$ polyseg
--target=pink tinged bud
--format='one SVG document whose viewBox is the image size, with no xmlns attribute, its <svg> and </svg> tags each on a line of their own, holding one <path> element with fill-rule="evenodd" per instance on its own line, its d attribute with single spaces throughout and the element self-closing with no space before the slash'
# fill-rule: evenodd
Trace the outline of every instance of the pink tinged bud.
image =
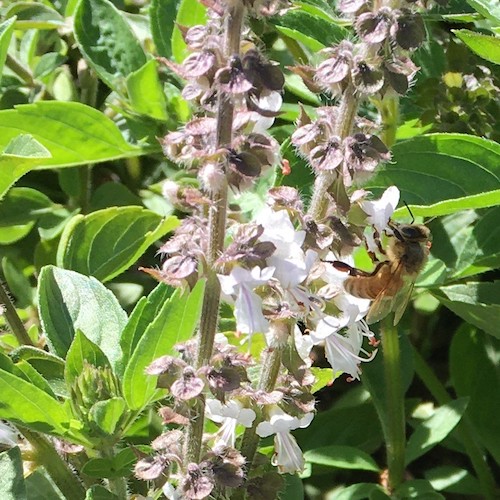
<svg viewBox="0 0 500 500">
<path fill-rule="evenodd" d="M 173 383 L 170 390 L 174 397 L 183 400 L 188 400 L 197 397 L 202 391 L 204 387 L 204 383 L 202 379 L 198 378 L 191 367 L 186 367 L 182 375 L 182 378 Z"/>
<path fill-rule="evenodd" d="M 191 54 L 186 58 L 183 64 L 184 76 L 188 78 L 195 78 L 204 75 L 209 72 L 216 62 L 216 58 L 214 53 L 209 51 L 204 51 Z"/>
</svg>

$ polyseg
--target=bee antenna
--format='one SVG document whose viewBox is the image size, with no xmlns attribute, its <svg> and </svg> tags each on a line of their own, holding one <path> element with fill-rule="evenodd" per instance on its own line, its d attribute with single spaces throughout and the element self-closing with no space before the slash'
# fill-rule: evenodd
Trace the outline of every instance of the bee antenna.
<svg viewBox="0 0 500 500">
<path fill-rule="evenodd" d="M 406 202 L 406 201 L 403 200 L 403 202 L 409 213 L 412 219 L 411 223 L 412 225 L 415 221 L 414 215 L 413 214 L 410 208 Z"/>
</svg>

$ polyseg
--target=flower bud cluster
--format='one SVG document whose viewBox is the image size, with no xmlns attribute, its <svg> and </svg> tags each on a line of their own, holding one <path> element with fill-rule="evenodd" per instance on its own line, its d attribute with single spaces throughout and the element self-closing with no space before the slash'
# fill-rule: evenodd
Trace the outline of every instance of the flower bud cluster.
<svg viewBox="0 0 500 500">
<path fill-rule="evenodd" d="M 365 97 L 406 93 L 417 68 L 408 56 L 409 51 L 418 48 L 424 40 L 425 30 L 422 19 L 411 2 L 399 2 L 399 6 L 386 0 L 375 2 L 367 0 L 340 0 L 338 9 L 353 22 L 358 38 L 356 43 L 346 40 L 333 47 L 325 49 L 319 54 L 325 58 L 317 67 L 299 66 L 292 71 L 301 76 L 308 88 L 315 93 L 328 92 L 334 96 L 359 100 Z M 298 123 L 299 127 L 292 136 L 292 142 L 309 162 L 316 172 L 327 171 L 337 174 L 345 186 L 358 185 L 367 180 L 379 163 L 390 159 L 390 153 L 381 140 L 367 130 L 376 126 L 360 120 L 355 120 L 353 133 L 342 124 L 348 117 L 339 114 L 338 107 L 317 109 L 317 118 L 313 120 L 302 112 Z"/>
<path fill-rule="evenodd" d="M 217 193 L 225 181 L 235 190 L 247 189 L 269 168 L 279 163 L 279 143 L 265 132 L 272 124 L 282 103 L 281 94 L 284 83 L 284 77 L 278 65 L 271 63 L 264 58 L 250 40 L 243 40 L 241 44 L 241 54 L 234 54 L 229 57 L 224 56 L 220 17 L 215 14 L 206 26 L 196 26 L 184 31 L 184 39 L 191 53 L 181 65 L 164 60 L 167 67 L 187 81 L 183 91 L 184 99 L 195 101 L 205 112 L 205 116 L 193 119 L 181 130 L 167 134 L 161 141 L 164 153 L 171 160 L 196 170 L 201 185 L 208 193 Z M 234 107 L 234 119 L 232 129 L 233 139 L 230 144 L 218 144 L 217 120 L 215 116 L 216 106 L 223 99 L 229 99 Z"/>
</svg>

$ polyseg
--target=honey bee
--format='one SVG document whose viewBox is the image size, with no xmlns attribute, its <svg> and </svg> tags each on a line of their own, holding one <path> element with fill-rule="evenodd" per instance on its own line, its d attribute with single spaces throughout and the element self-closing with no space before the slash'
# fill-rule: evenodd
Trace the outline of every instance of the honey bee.
<svg viewBox="0 0 500 500">
<path fill-rule="evenodd" d="M 332 262 L 335 268 L 349 273 L 349 277 L 345 280 L 344 285 L 345 290 L 352 295 L 359 298 L 367 298 L 373 300 L 366 318 L 368 324 L 378 322 L 391 311 L 395 311 L 394 326 L 399 322 L 410 298 L 416 278 L 426 263 L 431 245 L 431 233 L 427 226 L 419 224 L 396 224 L 390 221 L 389 226 L 392 230 L 393 234 L 385 251 L 387 260 L 378 263 L 373 272 L 368 273 L 338 261 Z"/>
</svg>

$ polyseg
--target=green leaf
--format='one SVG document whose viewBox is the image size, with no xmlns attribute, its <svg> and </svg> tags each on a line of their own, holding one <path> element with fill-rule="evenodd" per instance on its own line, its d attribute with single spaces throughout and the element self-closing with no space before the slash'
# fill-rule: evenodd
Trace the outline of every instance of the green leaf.
<svg viewBox="0 0 500 500">
<path fill-rule="evenodd" d="M 425 472 L 425 477 L 431 484 L 435 490 L 465 495 L 474 495 L 479 496 L 481 492 L 479 482 L 468 470 L 454 466 L 445 465 L 429 469 Z"/>
<path fill-rule="evenodd" d="M 23 473 L 23 464 L 19 447 L 17 446 L 9 450 L 0 453 L 0 489 L 2 500 L 27 500 L 26 491 Z"/>
<path fill-rule="evenodd" d="M 469 398 L 461 398 L 444 405 L 437 409 L 432 416 L 418 426 L 409 439 L 406 450 L 405 463 L 407 465 L 427 452 L 436 445 L 440 443 L 453 429 L 458 423 L 466 410 Z"/>
<path fill-rule="evenodd" d="M 119 497 L 115 495 L 101 485 L 94 485 L 87 490 L 85 500 L 119 500 Z"/>
<path fill-rule="evenodd" d="M 41 3 L 29 2 L 13 2 L 3 14 L 7 18 L 14 16 L 16 16 L 16 20 L 15 25 L 16 29 L 22 29 L 26 30 L 33 29 L 39 29 L 43 30 L 48 29 L 57 29 L 64 25 L 64 20 L 60 14 L 55 10 L 47 5 Z"/>
<path fill-rule="evenodd" d="M 383 443 L 382 433 L 373 404 L 366 401 L 366 390 L 365 397 L 356 399 L 355 404 L 345 407 L 335 406 L 326 411 L 318 413 L 308 428 L 293 431 L 302 449 L 306 450 L 323 447 L 326 442 L 332 445 L 344 445 L 356 447 L 363 450 L 375 450 Z"/>
<path fill-rule="evenodd" d="M 278 497 L 289 500 L 304 500 L 304 486 L 300 478 L 296 475 L 286 474 L 284 479 L 285 485 L 284 490 L 280 493 Z"/>
<path fill-rule="evenodd" d="M 84 216 L 80 215 L 73 218 L 72 222 L 66 226 L 59 245 L 57 259 L 58 265 L 87 275 L 91 275 L 102 281 L 107 281 L 129 268 L 146 251 L 148 247 L 178 225 L 178 219 L 174 217 L 164 218 L 146 209 L 139 207 L 112 207 Z"/>
<path fill-rule="evenodd" d="M 127 90 L 131 105 L 134 111 L 140 114 L 146 115 L 157 120 L 166 121 L 168 117 L 166 110 L 167 105 L 164 91 L 159 79 L 156 60 L 150 60 L 142 67 L 128 76 L 126 82 Z"/>
<path fill-rule="evenodd" d="M 61 65 L 66 61 L 66 57 L 60 54 L 55 52 L 51 52 L 42 55 L 39 60 L 34 70 L 33 75 L 35 79 L 41 78 L 48 75 Z"/>
<path fill-rule="evenodd" d="M 16 372 L 15 374 L 19 376 L 32 384 L 45 392 L 56 400 L 56 396 L 49 384 L 39 372 L 30 364 L 26 361 L 21 361 L 15 364 Z"/>
<path fill-rule="evenodd" d="M 457 257 L 453 272 L 452 277 L 456 279 L 474 275 L 500 267 L 500 228 L 498 222 L 500 215 L 500 206 L 489 210 L 478 220 L 473 229 L 468 235 L 462 234 L 461 247 Z"/>
<path fill-rule="evenodd" d="M 495 64 L 500 64 L 500 38 L 473 32 L 465 29 L 451 31 L 461 40 L 475 53 L 484 59 Z"/>
<path fill-rule="evenodd" d="M 393 161 L 382 168 L 375 177 L 370 180 L 365 187 L 378 194 L 389 185 L 397 185 L 401 192 L 401 198 L 410 205 L 415 216 L 437 216 L 449 214 L 461 210 L 494 206 L 500 204 L 500 145 L 492 141 L 463 134 L 432 134 L 413 138 L 396 144 L 393 148 Z"/>
<path fill-rule="evenodd" d="M 147 297 L 142 297 L 138 302 L 133 310 L 120 338 L 120 343 L 123 353 L 123 359 L 120 364 L 124 370 L 132 353 L 149 326 L 161 312 L 162 308 L 170 298 L 174 292 L 173 288 L 161 282 Z"/>
<path fill-rule="evenodd" d="M 431 484 L 425 480 L 419 479 L 417 480 L 412 480 L 404 482 L 401 486 L 398 487 L 395 493 L 396 498 L 405 499 L 410 499 L 412 498 L 417 499 L 436 500 L 446 498 L 439 493 L 435 492 Z"/>
<path fill-rule="evenodd" d="M 498 327 L 498 319 L 500 316 L 500 281 L 493 282 L 470 282 L 466 284 L 453 285 L 439 288 L 431 291 L 440 302 L 466 321 L 471 324 L 483 330 L 496 338 L 500 338 L 500 331 Z"/>
<path fill-rule="evenodd" d="M 133 464 L 138 460 L 131 448 L 125 448 L 118 453 L 115 457 L 108 459 L 92 459 L 85 463 L 82 469 L 83 473 L 92 477 L 103 478 L 113 478 L 127 476 L 129 475 Z"/>
<path fill-rule="evenodd" d="M 67 500 L 57 487 L 55 483 L 47 473 L 43 467 L 38 467 L 34 472 L 30 473 L 28 477 L 25 480 L 27 495 L 28 500 Z"/>
<path fill-rule="evenodd" d="M 113 367 L 121 355 L 119 344 L 120 335 L 127 321 L 127 316 L 112 293 L 93 277 L 87 277 L 72 271 L 65 270 L 52 266 L 46 266 L 41 270 L 38 289 L 38 300 L 41 323 L 52 351 L 61 357 L 65 356 L 78 329 L 82 331 L 86 337 L 98 346 L 106 355 Z"/>
<path fill-rule="evenodd" d="M 11 189 L 0 203 L 0 227 L 26 224 L 35 221 L 49 209 L 53 204 L 51 200 L 44 194 L 34 189 L 24 187 L 22 188 L 15 188 Z"/>
<path fill-rule="evenodd" d="M 64 408 L 60 403 L 45 392 L 34 385 L 14 375 L 3 370 L 0 370 L 0 382 L 2 389 L 0 392 L 0 418 L 6 419 L 40 432 L 65 436 L 69 427 L 69 421 L 68 416 Z"/>
<path fill-rule="evenodd" d="M 13 183 L 35 167 L 43 164 L 51 158 L 51 153 L 40 143 L 30 135 L 17 135 L 18 131 L 13 129 L 10 142 L 6 142 L 0 145 L 0 147 L 5 147 L 4 151 L 0 154 L 0 200 Z M 2 126 L 2 111 L 0 111 L 0 129 L 2 133 L 7 133 Z M 2 135 L 0 135 L 0 144 L 3 138 Z"/>
<path fill-rule="evenodd" d="M 0 198 L 6 189 L 28 171 L 36 167 L 41 168 L 68 167 L 137 156 L 144 153 L 142 149 L 127 143 L 114 123 L 100 111 L 76 102 L 41 101 L 35 104 L 20 105 L 14 109 L 0 110 L 0 148 L 6 148 L 0 158 Z M 20 134 L 29 134 L 23 137 L 23 144 L 19 143 L 20 139 L 13 141 Z"/>
<path fill-rule="evenodd" d="M 335 493 L 334 500 L 362 500 L 369 499 L 371 500 L 385 498 L 388 500 L 390 500 L 390 497 L 386 495 L 385 496 L 373 496 L 377 493 L 384 495 L 382 487 L 376 484 L 372 483 L 358 483 L 348 487 L 336 489 Z"/>
<path fill-rule="evenodd" d="M 34 289 L 31 285 L 28 277 L 24 275 L 24 270 L 19 268 L 19 266 L 7 257 L 4 257 L 1 262 L 1 266 L 9 291 L 13 294 L 16 299 L 16 306 L 19 308 L 25 308 L 33 305 L 34 295 Z"/>
<path fill-rule="evenodd" d="M 181 0 L 179 6 L 175 23 L 177 23 L 173 30 L 172 37 L 172 55 L 177 62 L 182 62 L 187 55 L 187 48 L 184 42 L 182 34 L 177 25 L 188 27 L 196 25 L 205 24 L 207 19 L 206 7 L 201 4 L 198 0 Z"/>
<path fill-rule="evenodd" d="M 10 353 L 10 356 L 15 363 L 23 360 L 30 363 L 34 368 L 48 383 L 52 391 L 58 396 L 67 397 L 68 393 L 64 378 L 64 360 L 42 349 L 30 346 L 21 346 Z"/>
<path fill-rule="evenodd" d="M 14 17 L 4 21 L 4 22 L 0 24 L 0 84 L 3 73 L 4 66 L 13 31 L 14 31 L 14 23 L 17 19 Z"/>
<path fill-rule="evenodd" d="M 141 68 L 146 62 L 146 56 L 138 40 L 118 9 L 109 0 L 80 0 L 75 15 L 74 23 L 75 37 L 83 54 L 102 80 L 111 88 L 119 92 L 123 90 L 125 78 L 131 73 Z"/>
<path fill-rule="evenodd" d="M 110 435 L 114 434 L 117 426 L 123 416 L 126 409 L 126 404 L 122 397 L 116 397 L 105 401 L 99 401 L 93 405 L 89 413 L 90 417 L 101 430 Z"/>
<path fill-rule="evenodd" d="M 177 14 L 177 8 L 180 3 L 176 0 L 152 0 L 149 9 L 152 37 L 159 55 L 169 58 L 172 54 L 171 41 Z"/>
<path fill-rule="evenodd" d="M 304 459 L 308 462 L 325 466 L 345 469 L 366 470 L 377 472 L 381 471 L 376 463 L 367 453 L 350 446 L 341 446 L 335 445 L 333 446 L 326 446 L 310 450 L 304 453 Z"/>
<path fill-rule="evenodd" d="M 498 354 L 500 350 L 500 341 L 495 338 L 475 329 L 470 325 L 464 324 L 454 335 L 451 343 L 449 363 L 451 379 L 455 391 L 458 397 L 468 397 L 470 400 L 466 414 L 472 423 L 476 438 L 490 453 L 496 462 L 500 464 L 500 420 L 498 416 L 500 412 L 500 380 L 498 374 Z M 498 325 L 498 314 L 495 321 Z"/>
<path fill-rule="evenodd" d="M 92 342 L 79 330 L 77 330 L 75 336 L 67 354 L 64 373 L 66 382 L 69 388 L 75 380 L 82 372 L 86 364 L 89 364 L 96 367 L 109 367 L 110 365 L 109 361 L 103 352 L 96 344 Z"/>
<path fill-rule="evenodd" d="M 467 3 L 471 6 L 478 12 L 483 15 L 487 19 L 491 19 L 496 25 L 500 24 L 500 6 L 496 0 L 467 0 Z"/>
<path fill-rule="evenodd" d="M 335 23 L 300 10 L 291 10 L 284 15 L 277 17 L 275 22 L 277 30 L 287 36 L 302 43 L 307 47 L 314 51 L 318 51 L 328 46 L 334 45 L 347 37 L 349 32 L 344 28 Z"/>
<path fill-rule="evenodd" d="M 123 379 L 123 395 L 130 409 L 137 410 L 142 409 L 153 395 L 156 387 L 156 377 L 144 375 L 144 370 L 151 362 L 159 357 L 167 354 L 174 355 L 173 346 L 177 343 L 185 341 L 191 337 L 198 323 L 204 291 L 204 282 L 200 281 L 190 293 L 182 296 L 180 290 L 176 291 L 164 305 L 154 320 L 148 327 L 139 341 L 126 367 Z"/>
<path fill-rule="evenodd" d="M 311 393 L 315 394 L 314 393 L 330 384 L 334 381 L 336 377 L 340 375 L 340 373 L 334 373 L 331 368 L 326 368 L 312 367 L 311 370 L 315 378 L 315 381 L 311 389 Z"/>
</svg>

